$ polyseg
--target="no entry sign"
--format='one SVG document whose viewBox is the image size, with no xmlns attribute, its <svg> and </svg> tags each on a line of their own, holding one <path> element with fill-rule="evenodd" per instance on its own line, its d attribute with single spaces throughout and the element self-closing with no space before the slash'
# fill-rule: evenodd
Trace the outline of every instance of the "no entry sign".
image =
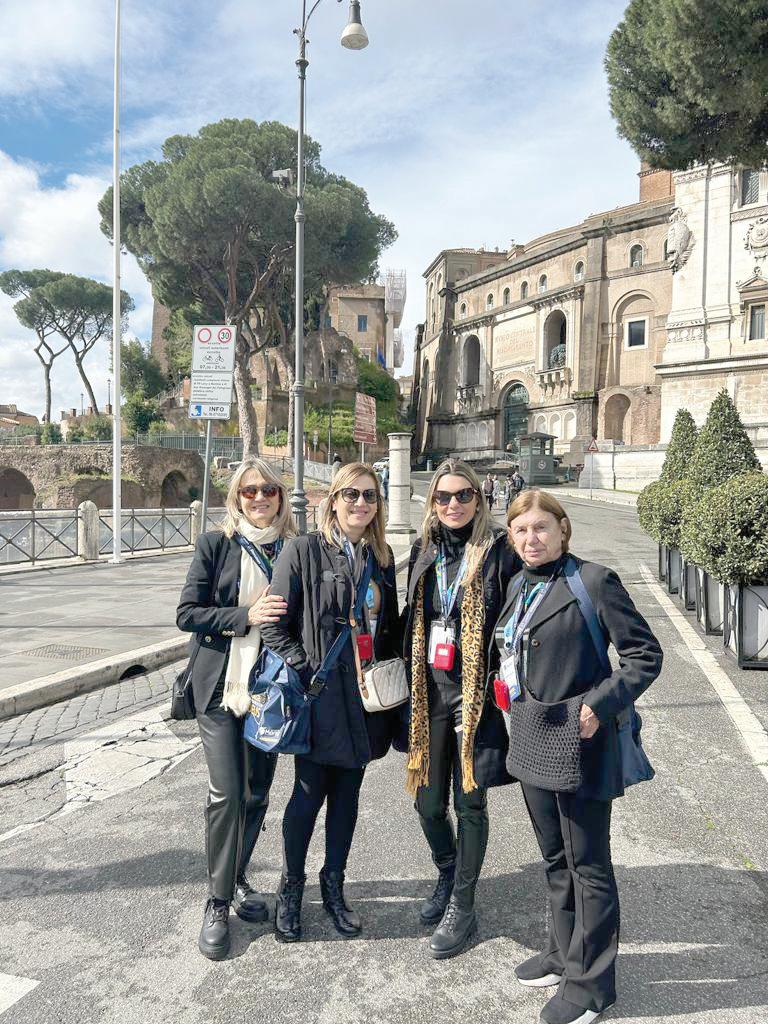
<svg viewBox="0 0 768 1024">
<path fill-rule="evenodd" d="M 192 372 L 209 372 L 232 373 L 234 368 L 236 333 L 235 327 L 227 325 L 199 325 L 194 327 L 193 344 Z"/>
</svg>

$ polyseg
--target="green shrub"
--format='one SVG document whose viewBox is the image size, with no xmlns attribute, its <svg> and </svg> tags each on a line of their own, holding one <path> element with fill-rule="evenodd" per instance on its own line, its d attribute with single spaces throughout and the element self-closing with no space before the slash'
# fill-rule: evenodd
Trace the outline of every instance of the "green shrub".
<svg viewBox="0 0 768 1024">
<path fill-rule="evenodd" d="M 751 472 L 761 472 L 761 466 L 734 404 L 727 391 L 722 390 L 712 403 L 705 423 L 698 435 L 687 473 L 690 480 L 695 484 L 707 487 L 718 486 L 732 477 Z"/>
<path fill-rule="evenodd" d="M 45 423 L 42 427 L 40 434 L 41 444 L 59 444 L 62 440 L 62 434 L 60 426 L 54 423 Z"/>
<path fill-rule="evenodd" d="M 267 429 L 263 439 L 263 447 L 266 449 L 273 447 L 285 447 L 288 443 L 288 433 L 285 429 L 275 432 L 274 427 Z M 311 444 L 311 431 L 309 437 Z"/>
<path fill-rule="evenodd" d="M 717 579 L 726 584 L 768 578 L 768 477 L 761 473 L 746 473 L 728 480 L 718 487 L 709 490 L 696 501 L 686 505 L 682 525 L 683 553 Z"/>
<path fill-rule="evenodd" d="M 681 408 L 676 415 L 660 478 L 664 482 L 678 481 L 687 477 L 690 463 L 696 443 L 698 431 L 692 416 L 687 409 Z"/>
<path fill-rule="evenodd" d="M 638 517 L 641 528 L 657 543 L 661 543 L 660 536 L 660 529 L 657 514 L 657 505 L 659 493 L 664 484 L 659 480 L 649 484 L 638 494 L 637 507 Z"/>
<path fill-rule="evenodd" d="M 157 432 L 157 423 L 162 420 L 162 415 L 159 411 L 158 403 L 153 399 L 147 398 L 143 390 L 137 389 L 129 395 L 122 408 L 122 414 L 126 429 L 129 434 L 145 433 L 153 429 Z"/>
<path fill-rule="evenodd" d="M 680 531 L 684 508 L 690 489 L 689 481 L 677 480 L 667 482 L 660 480 L 647 485 L 638 498 L 638 515 L 641 527 L 658 543 L 675 548 L 680 547 Z"/>
</svg>

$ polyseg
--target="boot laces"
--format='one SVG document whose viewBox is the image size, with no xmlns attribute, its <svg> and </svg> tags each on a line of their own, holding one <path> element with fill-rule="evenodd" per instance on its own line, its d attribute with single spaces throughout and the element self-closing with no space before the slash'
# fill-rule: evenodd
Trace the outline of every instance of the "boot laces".
<svg viewBox="0 0 768 1024">
<path fill-rule="evenodd" d="M 209 915 L 211 923 L 228 920 L 229 915 L 229 905 L 221 901 L 216 901 L 212 900 L 209 909 Z"/>
<path fill-rule="evenodd" d="M 433 895 L 433 900 L 440 902 L 446 901 L 450 895 L 453 884 L 453 876 L 447 872 L 440 872 Z"/>
<path fill-rule="evenodd" d="M 447 907 L 442 923 L 444 927 L 451 929 L 455 922 L 458 912 L 458 908 L 456 904 L 453 900 L 450 900 Z"/>
</svg>

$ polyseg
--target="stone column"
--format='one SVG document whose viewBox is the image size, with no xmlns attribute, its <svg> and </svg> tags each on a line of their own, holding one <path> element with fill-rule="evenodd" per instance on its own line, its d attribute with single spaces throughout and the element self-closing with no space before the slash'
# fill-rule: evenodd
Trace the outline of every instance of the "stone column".
<svg viewBox="0 0 768 1024">
<path fill-rule="evenodd" d="M 410 464 L 412 435 L 408 432 L 389 433 L 389 498 L 386 534 L 387 541 L 393 546 L 406 547 L 413 543 L 416 537 L 416 533 L 411 524 L 411 471 Z"/>
<path fill-rule="evenodd" d="M 200 535 L 204 531 L 202 519 L 202 501 L 196 500 L 190 504 L 191 517 L 190 524 L 190 543 L 195 544 Z"/>
<path fill-rule="evenodd" d="M 81 503 L 78 507 L 78 521 L 77 525 L 78 537 L 78 547 L 79 557 L 85 560 L 99 560 L 99 520 L 98 509 L 94 502 L 88 500 Z"/>
</svg>

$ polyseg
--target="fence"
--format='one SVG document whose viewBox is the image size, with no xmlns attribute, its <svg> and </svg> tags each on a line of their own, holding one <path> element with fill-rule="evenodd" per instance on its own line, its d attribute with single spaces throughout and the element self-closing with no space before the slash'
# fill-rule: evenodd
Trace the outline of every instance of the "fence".
<svg viewBox="0 0 768 1024">
<path fill-rule="evenodd" d="M 121 551 L 129 553 L 145 551 L 164 551 L 175 548 L 188 548 L 193 542 L 193 521 L 196 515 L 192 508 L 176 509 L 124 509 L 122 513 L 121 526 Z M 99 529 L 98 549 L 99 555 L 109 553 L 113 550 L 113 535 L 114 531 L 113 514 L 110 509 L 98 512 Z"/>
<path fill-rule="evenodd" d="M 77 557 L 79 553 L 79 511 L 75 510 L 37 510 L 0 512 L 0 564 L 7 565 L 38 562 L 46 560 Z"/>
</svg>

